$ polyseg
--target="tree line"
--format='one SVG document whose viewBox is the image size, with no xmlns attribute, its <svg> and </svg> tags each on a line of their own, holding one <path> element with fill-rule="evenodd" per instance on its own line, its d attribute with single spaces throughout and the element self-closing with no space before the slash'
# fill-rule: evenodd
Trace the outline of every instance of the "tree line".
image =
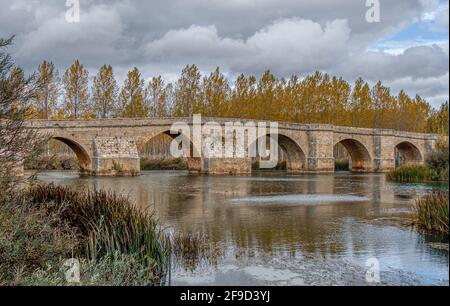
<svg viewBox="0 0 450 306">
<path fill-rule="evenodd" d="M 418 95 L 411 97 L 402 90 L 396 95 L 380 81 L 372 86 L 361 78 L 350 84 L 342 78 L 319 72 L 303 77 L 294 75 L 287 79 L 276 77 L 268 70 L 259 77 L 240 74 L 231 84 L 219 68 L 204 77 L 195 65 L 186 66 L 176 82 L 167 84 L 161 76 L 154 77 L 146 83 L 137 67 L 129 71 L 123 84 L 120 88 L 114 74 L 113 68 L 109 65 L 103 65 L 90 83 L 88 70 L 77 60 L 64 73 L 61 78 L 53 63 L 45 61 L 39 65 L 37 76 L 42 85 L 33 104 L 32 119 L 77 119 L 82 118 L 187 117 L 193 114 L 202 114 L 203 116 L 282 121 L 300 123 L 319 123 L 358 127 L 392 129 L 417 132 L 448 134 L 448 101 L 444 102 L 439 109 L 433 109 L 429 103 Z M 16 67 L 11 73 L 11 77 L 24 78 L 23 70 Z"/>
</svg>

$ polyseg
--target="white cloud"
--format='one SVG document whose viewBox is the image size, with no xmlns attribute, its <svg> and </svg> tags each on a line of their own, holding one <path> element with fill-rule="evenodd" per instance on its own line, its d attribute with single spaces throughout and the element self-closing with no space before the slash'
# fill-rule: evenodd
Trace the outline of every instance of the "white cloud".
<svg viewBox="0 0 450 306">
<path fill-rule="evenodd" d="M 11 50 L 18 63 L 31 72 L 44 59 L 54 61 L 61 72 L 78 57 L 92 73 L 105 62 L 114 66 L 118 79 L 123 80 L 127 71 L 135 66 L 141 69 L 145 78 L 160 74 L 172 80 L 186 64 L 197 64 L 205 73 L 218 66 L 231 77 L 238 73 L 259 73 L 268 69 L 280 76 L 286 77 L 293 73 L 305 74 L 315 70 L 327 71 L 346 78 L 351 82 L 360 75 L 370 81 L 382 80 L 396 90 L 401 85 L 412 95 L 415 90 L 432 99 L 443 96 L 448 92 L 448 82 L 442 82 L 442 77 L 448 73 L 448 37 L 441 35 L 448 32 L 448 2 L 433 0 L 387 0 L 381 2 L 381 23 L 367 23 L 365 19 L 366 8 L 365 1 L 343 0 L 233 0 L 229 1 L 209 0 L 155 0 L 149 1 L 81 0 L 81 24 L 70 24 L 65 22 L 65 0 L 1 0 L 0 21 L 0 38 L 17 34 L 15 45 Z M 400 41 L 391 39 L 393 35 L 415 22 L 422 24 L 436 35 L 424 36 L 425 31 L 416 37 L 405 37 Z M 384 45 L 376 43 L 384 40 Z"/>
<path fill-rule="evenodd" d="M 200 65 L 213 63 L 224 66 L 234 72 L 260 73 L 268 68 L 278 74 L 283 75 L 307 71 L 312 71 L 329 67 L 337 60 L 345 55 L 350 34 L 347 22 L 343 20 L 336 20 L 323 27 L 319 24 L 312 21 L 295 18 L 280 20 L 258 31 L 246 40 L 236 39 L 225 37 L 219 37 L 218 32 L 215 26 L 192 26 L 186 29 L 168 31 L 161 39 L 150 42 L 146 47 L 146 54 L 151 58 L 161 61 L 173 61 L 181 63 L 196 63 Z"/>
</svg>

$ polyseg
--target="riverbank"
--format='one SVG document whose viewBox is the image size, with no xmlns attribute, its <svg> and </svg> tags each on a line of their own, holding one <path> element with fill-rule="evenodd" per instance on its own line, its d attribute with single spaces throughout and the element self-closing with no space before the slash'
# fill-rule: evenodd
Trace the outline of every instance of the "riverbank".
<svg viewBox="0 0 450 306">
<path fill-rule="evenodd" d="M 56 171 L 69 170 L 73 171 L 80 170 L 78 159 L 76 157 L 48 156 L 44 156 L 31 160 L 27 161 L 24 165 L 24 169 L 27 170 L 50 171 Z"/>
<path fill-rule="evenodd" d="M 74 285 L 119 285 L 123 286 L 138 285 L 164 285 L 168 283 L 171 257 L 187 260 L 191 265 L 201 258 L 212 260 L 215 254 L 210 245 L 202 235 L 178 234 L 168 235 L 148 211 L 139 209 L 129 199 L 104 191 L 76 191 L 66 187 L 59 187 L 51 184 L 33 186 L 24 191 L 15 201 L 0 207 L 0 285 L 67 285 L 70 280 L 78 274 L 67 276 L 68 269 L 79 267 L 80 278 Z"/>
</svg>

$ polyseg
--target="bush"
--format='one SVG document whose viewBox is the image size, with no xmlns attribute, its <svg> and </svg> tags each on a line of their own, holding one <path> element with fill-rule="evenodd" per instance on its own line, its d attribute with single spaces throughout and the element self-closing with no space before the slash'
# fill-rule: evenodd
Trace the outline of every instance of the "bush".
<svg viewBox="0 0 450 306">
<path fill-rule="evenodd" d="M 440 181 L 449 181 L 449 151 L 448 142 L 438 142 L 436 149 L 432 152 L 427 155 L 425 162 L 426 166 L 432 171 L 433 176 L 433 180 Z"/>
<path fill-rule="evenodd" d="M 428 231 L 435 232 L 448 235 L 449 231 L 449 193 L 442 191 L 436 191 L 416 201 L 414 208 L 414 216 L 416 224 L 421 228 Z"/>
</svg>

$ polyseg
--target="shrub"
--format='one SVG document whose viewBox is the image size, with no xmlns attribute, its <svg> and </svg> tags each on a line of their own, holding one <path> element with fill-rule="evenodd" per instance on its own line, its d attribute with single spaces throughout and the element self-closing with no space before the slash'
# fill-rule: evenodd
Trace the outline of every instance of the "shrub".
<svg viewBox="0 0 450 306">
<path fill-rule="evenodd" d="M 449 151 L 448 142 L 438 142 L 436 149 L 432 152 L 427 155 L 425 162 L 426 166 L 429 167 L 433 174 L 433 180 L 440 181 L 448 181 L 449 177 Z"/>
</svg>

